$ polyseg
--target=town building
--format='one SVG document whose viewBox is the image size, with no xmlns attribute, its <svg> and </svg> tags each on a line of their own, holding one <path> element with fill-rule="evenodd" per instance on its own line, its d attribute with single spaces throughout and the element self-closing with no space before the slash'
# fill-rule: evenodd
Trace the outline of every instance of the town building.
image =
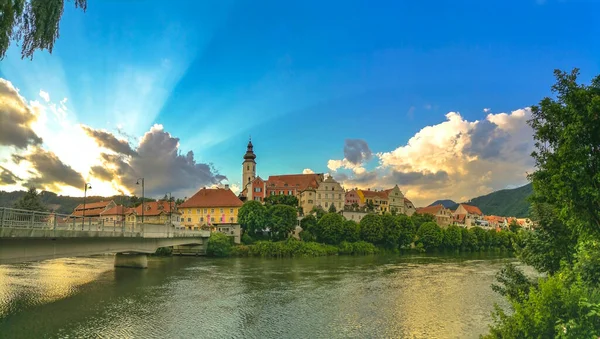
<svg viewBox="0 0 600 339">
<path fill-rule="evenodd" d="M 161 224 L 170 224 L 177 226 L 180 224 L 181 214 L 177 209 L 175 203 L 163 200 L 158 201 L 147 201 L 134 208 L 132 208 L 126 211 L 126 221 L 136 223 Z"/>
<path fill-rule="evenodd" d="M 437 205 L 419 208 L 416 209 L 416 213 L 423 214 L 428 214 L 434 216 L 436 223 L 441 227 L 446 227 L 452 224 L 452 218 L 453 214 L 451 210 L 445 207 L 441 204 Z"/>
<path fill-rule="evenodd" d="M 118 205 L 111 208 L 100 213 L 100 219 L 106 223 L 120 223 L 125 220 L 126 216 L 129 211 L 129 209 L 121 205 Z"/>
<path fill-rule="evenodd" d="M 112 208 L 117 205 L 112 201 L 89 202 L 85 204 L 80 204 L 76 207 L 70 217 L 80 218 L 84 216 L 87 218 L 90 218 L 98 220 L 100 219 L 101 213 Z"/>
<path fill-rule="evenodd" d="M 351 208 L 357 207 L 361 207 L 364 205 L 361 200 L 360 196 L 358 195 L 358 191 L 355 187 L 355 189 L 349 190 L 346 192 L 345 197 L 345 205 Z"/>
<path fill-rule="evenodd" d="M 371 213 L 367 212 L 359 211 L 349 211 L 345 210 L 341 212 L 338 212 L 347 220 L 351 220 L 360 223 L 363 217 Z"/>
<path fill-rule="evenodd" d="M 479 208 L 475 206 L 464 204 L 459 204 L 458 208 L 453 212 L 454 218 L 455 216 L 455 221 L 459 226 L 463 226 L 469 228 L 476 226 L 478 222 L 481 224 L 484 218 L 483 214 Z"/>
<path fill-rule="evenodd" d="M 215 231 L 218 227 L 235 227 L 232 225 L 237 225 L 237 220 L 239 209 L 244 203 L 226 186 L 225 188 L 203 188 L 179 206 L 179 209 L 182 214 L 182 225 L 189 229 L 210 228 Z"/>
<path fill-rule="evenodd" d="M 416 209 L 411 201 L 405 197 L 397 185 L 396 184 L 393 188 L 385 190 L 373 190 L 369 189 L 365 190 L 355 188 L 346 192 L 346 196 L 345 200 L 346 204 L 346 210 L 351 210 L 358 205 L 359 209 L 364 210 L 368 207 L 373 207 L 373 212 L 380 213 L 392 213 L 405 214 L 410 216 L 416 212 Z"/>
<path fill-rule="evenodd" d="M 315 206 L 319 207 L 327 211 L 333 206 L 335 207 L 336 211 L 342 211 L 344 207 L 346 196 L 344 188 L 336 181 L 330 176 L 329 176 L 323 181 L 318 182 L 316 191 Z M 309 209 L 304 211 L 310 211 Z"/>
<path fill-rule="evenodd" d="M 243 158 L 244 160 L 242 164 L 242 189 L 245 189 L 256 177 L 256 156 L 253 150 L 253 145 L 250 139 L 247 146 L 247 150 Z"/>
</svg>

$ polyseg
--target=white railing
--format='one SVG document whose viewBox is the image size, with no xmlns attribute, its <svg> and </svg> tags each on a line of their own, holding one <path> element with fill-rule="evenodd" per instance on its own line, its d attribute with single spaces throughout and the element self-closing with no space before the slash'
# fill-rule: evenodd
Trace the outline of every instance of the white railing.
<svg viewBox="0 0 600 339">
<path fill-rule="evenodd" d="M 169 224 L 153 224 L 130 222 L 114 220 L 106 220 L 102 218 L 90 217 L 78 217 L 70 215 L 8 208 L 0 208 L 0 228 L 49 230 L 62 231 L 112 232 L 113 233 L 130 234 L 143 237 L 159 238 L 184 237 L 206 237 L 210 236 L 210 231 L 201 230 L 197 231 L 177 228 Z"/>
</svg>

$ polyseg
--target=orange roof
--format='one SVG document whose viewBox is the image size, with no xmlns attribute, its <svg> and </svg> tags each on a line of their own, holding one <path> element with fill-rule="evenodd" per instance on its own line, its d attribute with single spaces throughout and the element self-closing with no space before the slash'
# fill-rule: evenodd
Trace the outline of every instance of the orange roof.
<svg viewBox="0 0 600 339">
<path fill-rule="evenodd" d="M 106 208 L 102 208 L 88 209 L 86 203 L 85 216 L 87 217 L 100 216 L 100 215 L 105 209 Z M 82 208 L 81 210 L 77 210 L 72 213 L 71 215 L 73 216 L 80 217 L 84 216 L 84 211 Z"/>
<path fill-rule="evenodd" d="M 269 176 L 269 179 L 267 181 L 267 189 L 274 186 L 278 188 L 282 187 L 286 187 L 290 188 L 293 187 L 300 191 L 303 191 L 309 189 L 315 189 L 318 187 L 318 183 L 323 180 L 323 174 L 295 174 L 291 175 L 283 175 Z"/>
<path fill-rule="evenodd" d="M 104 216 L 105 215 L 121 215 L 126 214 L 126 213 L 128 209 L 121 205 L 119 205 L 114 207 L 100 213 L 100 215 Z"/>
<path fill-rule="evenodd" d="M 417 208 L 416 213 L 423 214 L 430 214 L 435 216 L 436 215 L 445 207 L 439 203 L 438 205 L 430 206 L 427 207 Z"/>
<path fill-rule="evenodd" d="M 112 201 L 100 201 L 102 202 L 86 203 L 85 208 L 86 210 L 91 209 L 103 208 L 103 209 L 107 207 Z M 83 204 L 79 204 L 75 209 L 75 211 L 79 210 L 83 210 Z"/>
<path fill-rule="evenodd" d="M 504 217 L 497 216 L 491 215 L 489 216 L 484 216 L 484 220 L 485 220 L 489 222 L 504 222 Z"/>
<path fill-rule="evenodd" d="M 388 199 L 388 192 L 386 191 L 375 191 L 365 190 L 361 190 L 365 198 L 373 198 L 378 197 L 381 199 Z"/>
<path fill-rule="evenodd" d="M 483 215 L 483 214 L 479 208 L 475 206 L 463 204 L 461 204 L 469 214 L 472 214 Z"/>
<path fill-rule="evenodd" d="M 144 216 L 154 216 L 159 215 L 162 213 L 169 213 L 171 205 L 173 208 L 173 213 L 177 213 L 176 206 L 174 202 L 170 203 L 162 200 L 160 201 L 144 202 L 143 206 L 144 208 Z M 126 214 L 136 213 L 138 215 L 142 215 L 142 204 L 134 208 L 127 211 Z"/>
<path fill-rule="evenodd" d="M 230 190 L 219 188 L 211 189 L 203 188 L 190 198 L 185 201 L 180 207 L 194 208 L 199 207 L 239 207 L 243 205 L 242 201 Z"/>
</svg>

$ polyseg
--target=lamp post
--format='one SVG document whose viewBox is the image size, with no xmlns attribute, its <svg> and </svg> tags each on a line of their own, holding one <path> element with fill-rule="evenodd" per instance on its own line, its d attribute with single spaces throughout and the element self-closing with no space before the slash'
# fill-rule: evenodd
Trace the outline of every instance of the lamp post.
<svg viewBox="0 0 600 339">
<path fill-rule="evenodd" d="M 84 228 L 85 216 L 86 206 L 86 202 L 87 190 L 92 188 L 90 183 L 85 183 L 84 190 L 83 210 L 82 223 L 82 231 Z"/>
<path fill-rule="evenodd" d="M 169 194 L 169 221 L 171 227 L 172 225 L 172 197 L 171 192 L 167 193 Z"/>
<path fill-rule="evenodd" d="M 142 177 L 143 178 L 138 178 L 136 184 L 139 185 L 141 181 L 142 191 L 142 223 L 144 223 L 144 194 L 145 184 L 144 180 L 146 180 Z"/>
</svg>

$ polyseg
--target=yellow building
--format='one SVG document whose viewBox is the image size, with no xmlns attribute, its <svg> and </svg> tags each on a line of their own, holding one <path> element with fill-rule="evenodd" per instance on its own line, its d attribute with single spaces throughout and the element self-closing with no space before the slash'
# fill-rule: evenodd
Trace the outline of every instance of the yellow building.
<svg viewBox="0 0 600 339">
<path fill-rule="evenodd" d="M 142 204 L 134 208 L 125 211 L 126 221 L 129 222 L 141 223 L 143 218 L 143 223 L 154 224 L 163 224 L 170 223 L 177 226 L 179 223 L 181 214 L 178 212 L 174 202 L 162 201 L 158 201 L 144 202 L 143 207 L 143 214 L 142 211 Z"/>
<path fill-rule="evenodd" d="M 182 214 L 182 220 L 181 225 L 191 229 L 204 227 L 208 226 L 212 228 L 225 224 L 237 224 L 237 218 L 239 209 L 244 203 L 227 187 L 225 188 L 217 188 L 213 189 L 203 188 L 194 195 L 179 206 L 179 210 Z"/>
</svg>

